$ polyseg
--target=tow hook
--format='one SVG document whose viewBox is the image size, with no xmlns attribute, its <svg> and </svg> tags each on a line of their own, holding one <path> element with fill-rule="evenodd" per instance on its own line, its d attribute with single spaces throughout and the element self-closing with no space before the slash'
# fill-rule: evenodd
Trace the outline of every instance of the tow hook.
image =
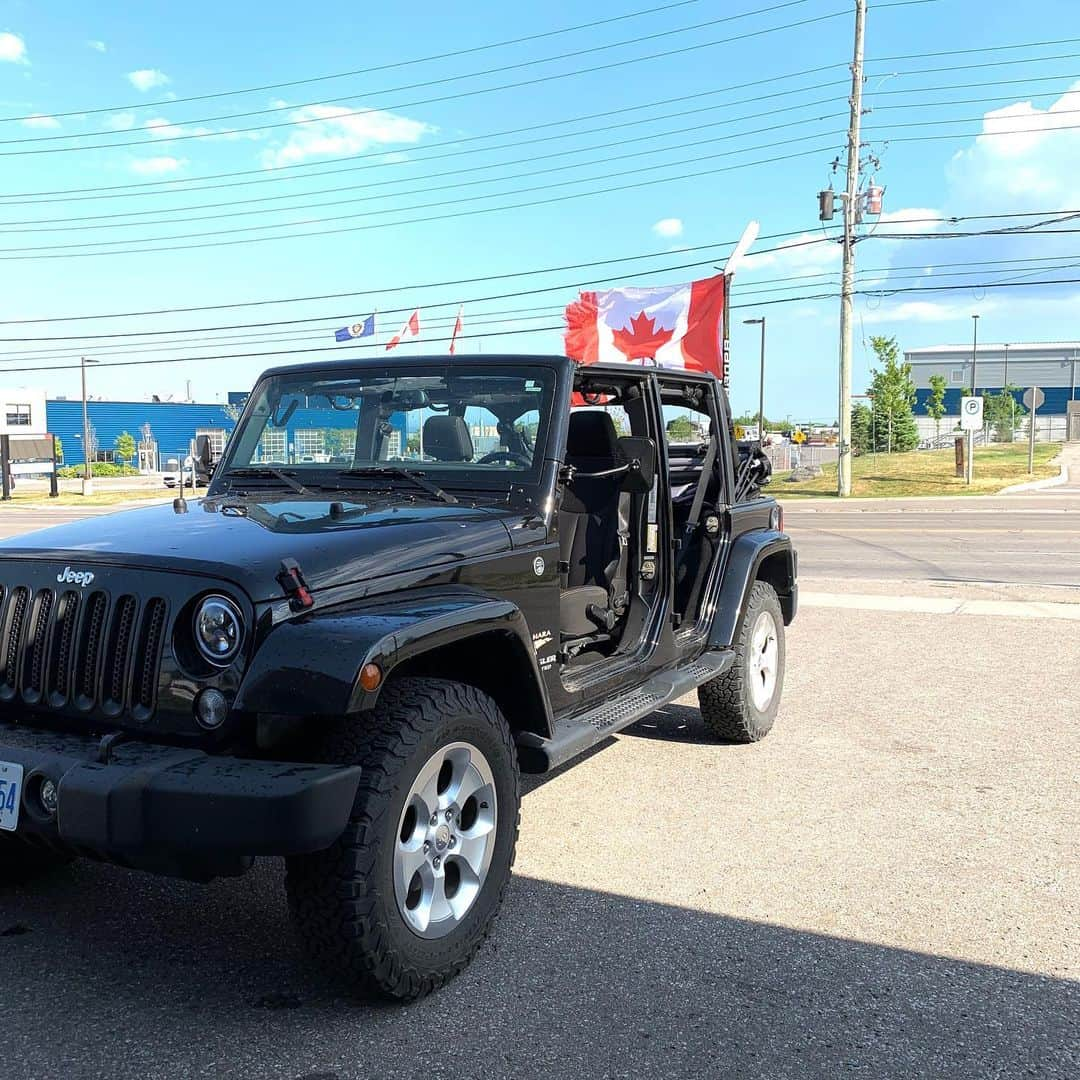
<svg viewBox="0 0 1080 1080">
<path fill-rule="evenodd" d="M 314 602 L 299 564 L 293 558 L 282 559 L 281 568 L 276 578 L 289 600 L 290 608 L 294 611 L 301 611 L 312 607 Z"/>
</svg>

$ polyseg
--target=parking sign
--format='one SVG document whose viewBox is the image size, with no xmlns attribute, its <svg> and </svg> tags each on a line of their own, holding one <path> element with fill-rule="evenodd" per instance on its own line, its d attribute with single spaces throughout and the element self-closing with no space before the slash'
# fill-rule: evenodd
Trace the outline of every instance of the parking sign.
<svg viewBox="0 0 1080 1080">
<path fill-rule="evenodd" d="M 981 430 L 983 425 L 983 397 L 965 396 L 961 398 L 960 425 L 962 430 Z"/>
</svg>

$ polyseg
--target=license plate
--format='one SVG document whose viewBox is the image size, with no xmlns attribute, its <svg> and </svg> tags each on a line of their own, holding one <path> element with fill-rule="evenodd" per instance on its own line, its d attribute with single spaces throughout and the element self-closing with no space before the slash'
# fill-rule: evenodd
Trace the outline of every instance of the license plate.
<svg viewBox="0 0 1080 1080">
<path fill-rule="evenodd" d="M 0 761 L 0 831 L 15 831 L 18 824 L 22 783 L 24 771 L 22 765 Z"/>
</svg>

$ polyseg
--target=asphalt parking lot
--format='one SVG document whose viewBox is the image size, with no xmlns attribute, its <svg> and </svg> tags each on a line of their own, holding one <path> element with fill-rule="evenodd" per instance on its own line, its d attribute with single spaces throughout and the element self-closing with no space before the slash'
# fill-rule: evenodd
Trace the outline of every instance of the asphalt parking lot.
<svg viewBox="0 0 1080 1080">
<path fill-rule="evenodd" d="M 24 888 L 0 892 L 0 1067 L 11 1077 L 548 1077 L 1071 1077 L 1080 1074 L 1080 890 L 1076 779 L 1080 762 L 1080 633 L 1064 618 L 806 606 L 790 632 L 785 704 L 774 732 L 757 747 L 716 746 L 705 739 L 691 698 L 605 744 L 577 766 L 527 787 L 515 879 L 492 939 L 471 968 L 443 992 L 408 1008 L 355 1004 L 305 970 L 289 933 L 278 866 L 267 862 L 246 878 L 197 887 L 83 863 Z M 920 589 L 885 584 L 879 590 L 901 598 Z"/>
</svg>

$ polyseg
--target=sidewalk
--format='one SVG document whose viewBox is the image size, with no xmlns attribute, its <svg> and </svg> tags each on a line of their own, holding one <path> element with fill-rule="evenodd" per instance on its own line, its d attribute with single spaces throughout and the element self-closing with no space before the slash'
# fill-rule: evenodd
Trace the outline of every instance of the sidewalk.
<svg viewBox="0 0 1080 1080">
<path fill-rule="evenodd" d="M 1013 485 L 1000 491 L 1000 495 L 1029 494 L 1044 491 L 1049 494 L 1080 494 L 1080 442 L 1064 443 L 1057 459 L 1061 471 L 1060 475 L 1049 479 Z"/>
</svg>

